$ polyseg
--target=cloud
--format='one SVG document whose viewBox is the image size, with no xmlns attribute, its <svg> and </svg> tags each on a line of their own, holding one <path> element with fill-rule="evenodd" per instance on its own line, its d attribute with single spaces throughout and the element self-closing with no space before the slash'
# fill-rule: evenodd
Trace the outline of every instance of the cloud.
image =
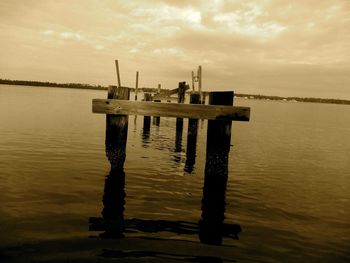
<svg viewBox="0 0 350 263">
<path fill-rule="evenodd" d="M 85 82 L 82 71 L 94 82 L 103 81 L 102 85 L 114 81 L 113 59 L 120 59 L 124 82 L 134 84 L 134 70 L 139 70 L 143 85 L 149 86 L 156 85 L 161 80 L 164 87 L 175 87 L 179 78 L 187 78 L 192 69 L 202 64 L 204 74 L 203 89 L 218 88 L 229 89 L 233 83 L 239 83 L 240 92 L 248 91 L 263 93 L 273 88 L 279 91 L 302 93 L 312 87 L 315 93 L 337 90 L 350 98 L 350 93 L 346 89 L 350 84 L 345 72 L 350 71 L 350 2 L 346 0 L 312 0 L 298 1 L 276 0 L 246 1 L 228 0 L 198 1 L 153 0 L 135 1 L 109 0 L 102 1 L 88 0 L 77 0 L 72 2 L 58 1 L 32 1 L 2 0 L 0 6 L 0 35 L 2 39 L 0 46 L 0 65 L 1 73 L 11 72 L 30 77 L 25 73 L 37 69 L 39 73 L 51 61 L 56 61 L 50 76 L 47 72 L 41 76 L 43 81 L 52 76 L 65 82 L 69 73 L 73 79 L 76 72 L 77 81 Z M 309 74 L 312 85 L 303 71 Z"/>
<path fill-rule="evenodd" d="M 56 33 L 52 30 L 45 30 L 47 31 L 43 31 L 42 33 L 47 36 L 51 36 L 55 34 Z"/>
<path fill-rule="evenodd" d="M 81 41 L 83 38 L 80 33 L 74 32 L 62 32 L 58 35 L 62 38 L 65 39 L 71 39 Z"/>
<path fill-rule="evenodd" d="M 85 36 L 84 38 L 81 33 L 76 32 L 64 31 L 60 32 L 56 32 L 53 30 L 44 30 L 46 31 L 42 31 L 42 33 L 44 36 L 51 37 L 59 38 L 67 40 L 73 40 L 80 41 L 85 40 Z"/>
</svg>

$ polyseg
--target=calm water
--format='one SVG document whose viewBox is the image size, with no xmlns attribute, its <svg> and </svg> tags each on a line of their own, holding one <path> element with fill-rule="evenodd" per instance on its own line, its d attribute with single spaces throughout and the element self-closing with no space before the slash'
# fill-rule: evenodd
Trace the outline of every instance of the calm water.
<svg viewBox="0 0 350 263">
<path fill-rule="evenodd" d="M 171 261 L 167 256 L 173 253 L 195 257 L 198 263 L 201 254 L 212 253 L 219 262 L 315 262 L 350 262 L 350 107 L 338 105 L 260 101 L 235 99 L 235 105 L 251 106 L 251 119 L 249 123 L 233 122 L 228 183 L 226 195 L 226 223 L 237 223 L 243 228 L 238 240 L 225 238 L 222 246 L 210 246 L 199 243 L 197 235 L 170 232 L 144 233 L 140 232 L 127 234 L 125 239 L 114 241 L 132 251 L 147 247 L 147 242 L 162 240 L 153 246 L 153 252 L 177 242 L 174 251 L 148 255 L 147 259 Z M 105 115 L 91 113 L 91 98 L 106 98 L 106 91 L 96 91 L 34 87 L 0 86 L 0 248 L 0 259 L 9 259 L 2 255 L 11 250 L 11 255 L 31 253 L 37 248 L 30 247 L 35 244 L 45 247 L 49 244 L 55 244 L 52 254 L 60 253 L 76 239 L 88 248 L 91 241 L 95 247 L 102 244 L 103 240 L 87 236 L 98 236 L 98 232 L 89 232 L 89 218 L 101 216 L 105 179 L 109 172 L 110 166 L 105 154 Z M 175 118 L 161 118 L 160 126 L 151 125 L 149 139 L 142 136 L 143 116 L 129 116 L 127 155 L 125 166 L 126 180 L 125 184 L 126 200 L 124 215 L 126 219 L 182 221 L 197 223 L 200 218 L 205 157 L 206 121 L 199 122 L 196 162 L 192 174 L 184 171 L 186 159 L 187 120 L 184 121 L 184 132 L 180 151 L 175 151 Z M 134 256 L 114 255 L 129 262 Z M 128 240 L 139 240 L 130 244 Z M 152 239 L 141 242 L 146 237 Z"/>
</svg>

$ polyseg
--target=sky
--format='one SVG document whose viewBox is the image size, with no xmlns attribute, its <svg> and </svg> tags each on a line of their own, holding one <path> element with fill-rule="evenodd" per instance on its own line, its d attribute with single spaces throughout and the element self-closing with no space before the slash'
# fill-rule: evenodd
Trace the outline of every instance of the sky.
<svg viewBox="0 0 350 263">
<path fill-rule="evenodd" d="M 134 88 L 136 71 L 139 71 L 139 87 L 157 87 L 159 82 L 163 88 L 177 88 L 179 81 L 191 82 L 191 70 L 196 71 L 198 66 L 202 66 L 202 90 L 233 90 L 238 93 L 289 96 L 350 99 L 350 0 L 291 0 L 231 1 L 213 0 L 209 1 L 159 0 L 140 1 L 104 0 L 0 0 L 0 78 L 57 82 L 72 82 L 107 85 L 115 85 L 117 81 L 114 60 L 118 58 L 122 85 Z"/>
</svg>

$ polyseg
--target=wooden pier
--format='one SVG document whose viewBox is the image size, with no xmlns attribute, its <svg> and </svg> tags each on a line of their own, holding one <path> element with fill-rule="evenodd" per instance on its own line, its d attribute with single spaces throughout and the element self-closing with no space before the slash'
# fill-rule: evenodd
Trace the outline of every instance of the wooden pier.
<svg viewBox="0 0 350 263">
<path fill-rule="evenodd" d="M 192 91 L 189 104 L 184 103 L 185 92 L 188 88 L 185 82 L 180 82 L 177 89 L 167 92 L 162 92 L 159 86 L 157 95 L 152 98 L 150 94 L 145 94 L 144 101 L 129 101 L 130 89 L 122 86 L 110 87 L 107 99 L 92 99 L 92 113 L 106 114 L 106 153 L 111 165 L 111 171 L 106 180 L 106 186 L 108 181 L 121 181 L 121 189 L 111 202 L 118 209 L 114 210 L 110 208 L 110 203 L 104 199 L 104 208 L 103 213 L 105 230 L 109 229 L 112 235 L 121 236 L 124 228 L 124 219 L 123 214 L 125 201 L 124 180 L 124 165 L 126 154 L 128 119 L 128 115 L 144 115 L 144 133 L 149 135 L 150 129 L 150 116 L 161 117 L 176 117 L 176 145 L 181 145 L 183 125 L 183 118 L 189 118 L 185 171 L 192 173 L 195 161 L 198 124 L 198 119 L 208 119 L 206 156 L 202 205 L 202 214 L 199 223 L 199 238 L 203 243 L 220 245 L 227 225 L 223 224 L 225 209 L 225 195 L 228 176 L 228 159 L 231 142 L 231 121 L 250 121 L 250 107 L 233 107 L 234 91 L 222 92 L 209 92 L 209 105 L 203 105 L 201 99 L 201 93 Z M 178 103 L 172 103 L 154 102 L 154 99 L 158 100 L 171 94 L 178 94 Z M 113 191 L 107 188 L 104 193 L 111 197 Z M 118 63 L 116 62 L 118 81 L 120 85 Z M 138 86 L 138 72 L 136 84 Z M 241 228 L 237 227 L 233 228 L 237 230 Z M 117 180 L 116 176 L 122 178 Z M 201 67 L 198 73 L 201 74 Z"/>
</svg>

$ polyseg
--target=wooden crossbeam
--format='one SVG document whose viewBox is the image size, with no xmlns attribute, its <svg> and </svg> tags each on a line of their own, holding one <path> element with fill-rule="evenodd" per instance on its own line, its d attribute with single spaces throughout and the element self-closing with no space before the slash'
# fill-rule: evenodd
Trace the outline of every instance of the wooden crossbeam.
<svg viewBox="0 0 350 263">
<path fill-rule="evenodd" d="M 154 95 L 153 99 L 164 99 L 170 97 L 171 95 L 178 94 L 178 92 L 179 88 L 174 88 L 176 89 L 168 90 L 161 90 L 160 93 Z M 186 90 L 189 89 L 189 86 L 186 86 Z"/>
<path fill-rule="evenodd" d="M 243 121 L 249 121 L 250 115 L 250 107 L 244 107 L 222 106 L 216 105 L 184 104 L 174 103 L 140 102 L 122 100 L 108 99 L 93 99 L 92 104 L 92 109 L 93 113 L 98 113 L 122 115 L 139 115 L 150 116 L 171 117 L 186 118 L 199 119 L 220 120 Z"/>
</svg>

